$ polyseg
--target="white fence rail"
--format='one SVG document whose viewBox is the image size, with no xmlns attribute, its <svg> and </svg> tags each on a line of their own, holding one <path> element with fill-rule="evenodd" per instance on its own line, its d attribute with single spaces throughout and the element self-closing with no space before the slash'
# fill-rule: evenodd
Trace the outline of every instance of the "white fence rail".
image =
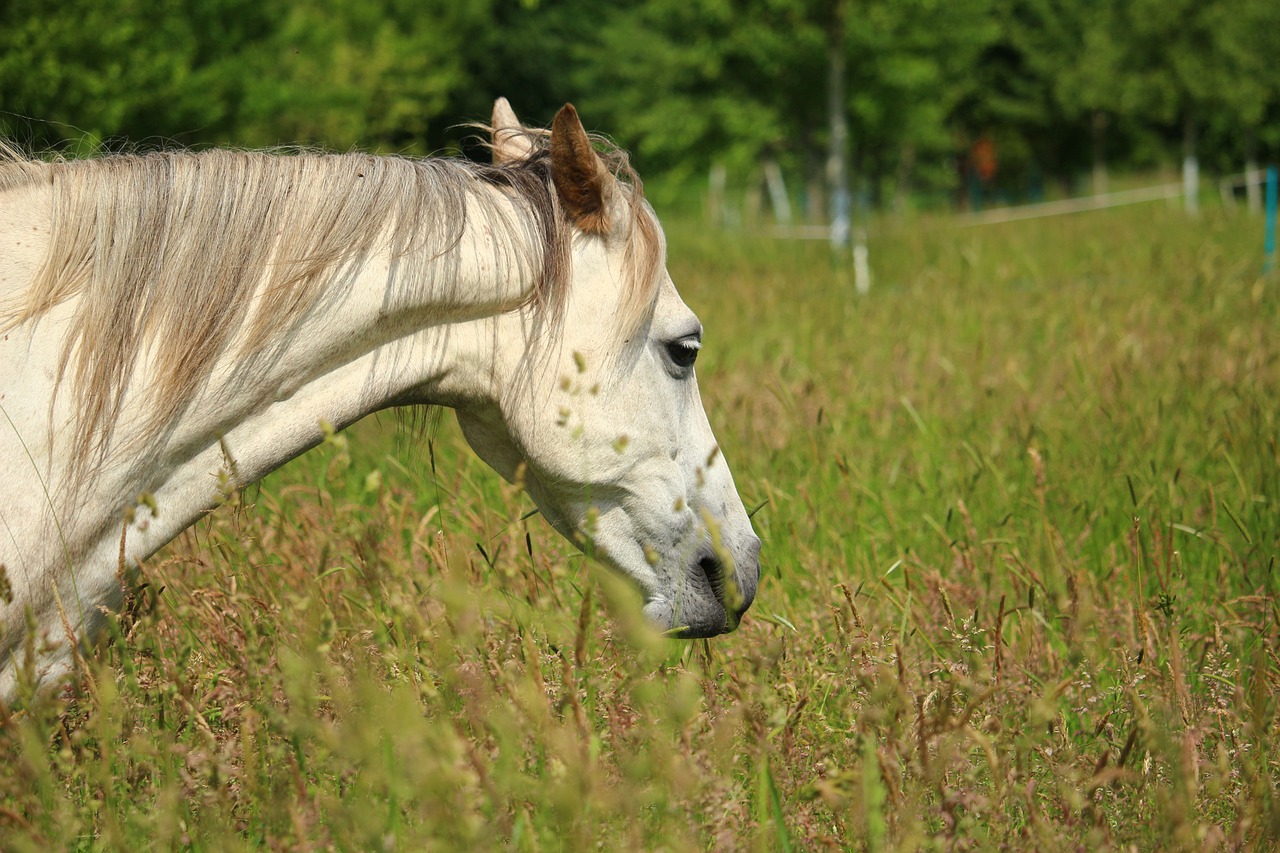
<svg viewBox="0 0 1280 853">
<path fill-rule="evenodd" d="M 1184 191 L 1183 184 L 1179 182 L 1078 198 L 996 209 L 959 215 L 956 220 L 957 226 L 966 227 L 1026 220 L 1109 208 L 1147 202 L 1175 199 L 1182 196 Z"/>
</svg>

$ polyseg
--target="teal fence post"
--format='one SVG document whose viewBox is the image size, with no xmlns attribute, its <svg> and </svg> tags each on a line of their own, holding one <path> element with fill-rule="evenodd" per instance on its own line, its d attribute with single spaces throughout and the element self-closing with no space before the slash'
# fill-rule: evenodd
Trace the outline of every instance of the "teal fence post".
<svg viewBox="0 0 1280 853">
<path fill-rule="evenodd" d="M 1265 215 L 1265 247 L 1264 272 L 1270 272 L 1274 267 L 1276 253 L 1278 188 L 1277 183 L 1277 169 L 1274 165 L 1267 169 L 1266 180 Z"/>
</svg>

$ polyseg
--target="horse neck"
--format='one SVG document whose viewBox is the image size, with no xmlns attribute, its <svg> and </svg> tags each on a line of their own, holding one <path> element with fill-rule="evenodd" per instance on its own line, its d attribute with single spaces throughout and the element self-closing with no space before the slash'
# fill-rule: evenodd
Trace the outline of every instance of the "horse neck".
<svg viewBox="0 0 1280 853">
<path fill-rule="evenodd" d="M 307 283 L 304 310 L 281 312 L 269 264 L 245 308 L 212 315 L 238 317 L 238 331 L 216 349 L 217 357 L 168 355 L 173 340 L 198 352 L 201 348 L 166 326 L 179 313 L 169 306 L 151 341 L 130 355 L 133 367 L 127 386 L 109 397 L 121 401 L 106 448 L 95 448 L 92 465 L 75 465 L 71 446 L 83 432 L 76 386 L 76 352 L 66 350 L 65 331 L 94 310 L 91 289 L 59 304 L 26 328 L 35 362 L 0 376 L 0 385 L 24 384 L 16 398 L 30 401 L 15 429 L 28 438 L 45 479 L 71 504 L 85 506 L 78 516 L 118 523 L 121 499 L 167 491 L 180 508 L 168 518 L 193 518 L 219 497 L 212 473 L 223 472 L 232 485 L 249 484 L 323 439 L 328 428 L 341 428 L 393 402 L 439 402 L 453 405 L 492 396 L 486 362 L 493 357 L 496 318 L 528 301 L 542 270 L 539 231 L 517 199 L 476 180 L 452 200 L 466 206 L 449 219 L 438 214 L 426 226 L 444 232 L 406 239 L 391 222 L 363 249 Z M 60 375 L 62 388 L 32 384 L 30 378 Z M 75 344 L 77 351 L 95 351 L 97 339 L 83 334 Z M 60 352 L 71 353 L 65 370 L 57 367 Z M 29 439 L 43 432 L 48 441 Z"/>
<path fill-rule="evenodd" d="M 320 440 L 329 425 L 340 429 L 371 412 L 396 402 L 458 402 L 491 396 L 484 362 L 493 355 L 492 321 L 528 301 L 537 279 L 540 249 L 529 237 L 535 229 L 518 226 L 521 213 L 494 188 L 481 188 L 468 197 L 464 225 L 449 237 L 444 251 L 393 249 L 389 239 L 379 240 L 376 249 L 350 260 L 335 274 L 324 279 L 311 307 L 276 338 L 255 343 L 253 316 L 269 295 L 259 292 L 240 336 L 218 363 L 174 436 L 177 445 L 207 443 L 218 436 L 232 455 L 241 443 L 240 479 L 250 482 Z"/>
</svg>

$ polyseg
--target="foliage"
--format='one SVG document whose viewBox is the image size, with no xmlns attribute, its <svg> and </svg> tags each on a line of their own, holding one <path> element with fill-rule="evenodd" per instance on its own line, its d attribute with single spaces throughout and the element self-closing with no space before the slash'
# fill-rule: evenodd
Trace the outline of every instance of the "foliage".
<svg viewBox="0 0 1280 853">
<path fill-rule="evenodd" d="M 1271 0 L 948 0 L 630 0 L 604 5 L 583 0 L 528 0 L 518 3 L 364 0 L 158 2 L 70 0 L 54 5 L 12 0 L 0 7 L 0 130 L 38 148 L 68 144 L 75 151 L 92 151 L 102 142 L 271 145 L 299 143 L 424 153 L 464 142 L 460 124 L 485 117 L 497 95 L 507 95 L 528 118 L 543 124 L 564 100 L 576 100 L 590 122 L 628 141 L 649 175 L 666 175 L 671 183 L 699 180 L 711 163 L 724 165 L 741 180 L 758 180 L 762 161 L 773 160 L 819 187 L 829 140 L 828 78 L 832 54 L 844 56 L 851 153 L 858 184 L 875 198 L 913 188 L 956 189 L 967 148 L 983 135 L 999 141 L 1004 188 L 1025 185 L 1034 173 L 1069 179 L 1092 162 L 1141 167 L 1181 156 L 1181 145 L 1198 144 L 1206 162 L 1235 172 L 1249 156 L 1275 157 L 1280 149 L 1280 79 L 1273 66 L 1280 49 L 1280 8 Z"/>
<path fill-rule="evenodd" d="M 1157 207 L 967 230 L 940 219 L 872 233 L 877 283 L 869 298 L 851 302 L 846 270 L 832 267 L 825 248 L 735 239 L 668 222 L 673 273 L 708 328 L 699 374 L 710 417 L 765 542 L 762 591 L 738 633 L 707 643 L 653 642 L 634 622 L 635 602 L 577 556 L 467 449 L 450 422 L 428 440 L 372 421 L 338 437 L 229 503 L 147 564 L 116 637 L 66 695 L 0 721 L 0 849 L 410 849 L 1273 849 L 1280 840 L 1280 605 L 1280 473 L 1276 278 L 1259 278 L 1250 228 L 1214 210 L 1192 225 L 1179 211 Z"/>
<path fill-rule="evenodd" d="M 192 43 L 188 22 L 175 12 L 181 3 L 161 3 L 153 12 L 153 5 L 129 0 L 116 4 L 45 4 L 29 0 L 12 0 L 0 8 L 0 108 L 51 123 L 39 125 L 37 142 L 61 138 L 83 140 L 89 152 L 102 139 L 128 128 L 141 138 L 150 134 L 145 117 L 150 110 L 163 111 L 176 82 L 190 73 Z"/>
<path fill-rule="evenodd" d="M 54 7 L 18 0 L 0 10 L 0 108 L 14 113 L 0 118 L 29 119 L 34 143 L 51 144 L 62 138 L 89 145 L 109 137 L 257 145 L 321 144 L 340 149 L 364 144 L 421 151 L 454 92 L 468 84 L 464 49 L 489 20 L 489 3 L 406 2 L 402 0 L 357 3 L 218 0 L 200 4 L 127 2 L 109 5 L 71 2 Z"/>
<path fill-rule="evenodd" d="M 776 153 L 786 146 L 794 131 L 821 124 L 823 92 L 814 82 L 823 80 L 826 37 L 818 4 L 801 0 L 759 0 L 737 4 L 714 0 L 661 0 L 620 6 L 604 20 L 597 42 L 579 49 L 584 61 L 575 81 L 588 94 L 583 107 L 603 113 L 602 121 L 622 138 L 633 140 L 636 153 L 668 168 L 688 167 L 687 151 L 709 152 L 740 168 L 751 165 L 762 152 Z"/>
</svg>

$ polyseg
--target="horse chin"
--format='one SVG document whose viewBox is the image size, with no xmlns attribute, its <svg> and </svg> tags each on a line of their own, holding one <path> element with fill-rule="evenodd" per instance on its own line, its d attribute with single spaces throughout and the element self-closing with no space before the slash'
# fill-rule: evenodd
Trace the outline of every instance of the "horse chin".
<svg viewBox="0 0 1280 853">
<path fill-rule="evenodd" d="M 728 615 L 720 602 L 713 600 L 682 601 L 678 604 L 662 598 L 649 599 L 644 608 L 645 616 L 655 628 L 667 636 L 679 639 L 707 638 L 730 632 L 737 628 L 739 620 Z"/>
</svg>

